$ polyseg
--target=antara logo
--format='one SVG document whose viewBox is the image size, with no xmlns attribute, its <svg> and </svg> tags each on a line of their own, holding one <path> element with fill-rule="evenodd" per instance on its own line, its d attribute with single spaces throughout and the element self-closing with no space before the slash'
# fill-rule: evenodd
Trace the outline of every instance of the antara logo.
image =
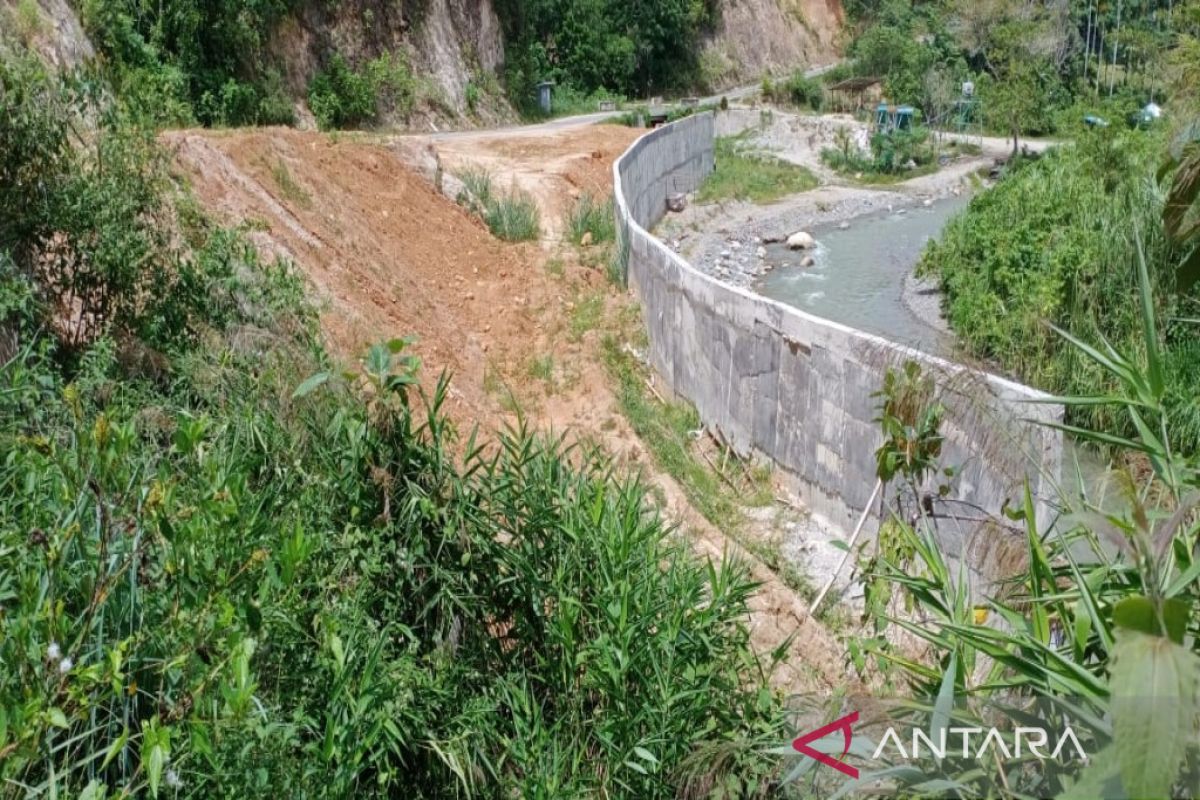
<svg viewBox="0 0 1200 800">
<path fill-rule="evenodd" d="M 1051 759 L 1056 760 L 1065 753 L 1068 758 L 1071 754 L 1067 746 L 1071 746 L 1080 760 L 1086 760 L 1088 756 L 1072 728 L 1068 725 L 1058 737 L 1051 753 L 1043 752 L 1050 745 L 1050 733 L 1042 727 L 1016 727 L 1013 731 L 1013 745 L 1011 749 L 997 728 L 971 727 L 967 728 L 955 727 L 943 728 L 935 739 L 919 728 L 912 728 L 910 751 L 906 751 L 900 736 L 889 726 L 871 758 L 878 759 L 890 741 L 901 760 L 920 759 L 922 746 L 933 756 L 940 759 L 946 757 L 948 751 L 955 755 L 983 760 L 991 748 L 995 748 L 1006 759 L 1021 759 L 1026 751 L 1035 758 L 1042 760 Z M 951 751 L 947 735 L 960 737 L 961 749 L 956 747 Z M 972 747 L 972 740 L 983 737 L 977 748 Z"/>
<path fill-rule="evenodd" d="M 856 711 L 848 715 L 795 739 L 792 744 L 793 749 L 841 772 L 854 779 L 859 778 L 859 770 L 839 759 L 836 759 L 809 746 L 813 742 L 820 740 L 837 730 L 842 730 L 844 738 L 844 745 L 841 758 L 845 758 L 851 747 L 853 732 L 851 727 L 859 718 L 859 712 Z"/>
<path fill-rule="evenodd" d="M 996 727 L 954 727 L 942 728 L 935 737 L 918 728 L 911 729 L 911 747 L 906 750 L 902 739 L 893 726 L 887 729 L 872 755 L 874 761 L 889 753 L 906 761 L 921 758 L 923 749 L 936 758 L 945 758 L 947 753 L 982 760 L 993 747 L 1007 759 L 1020 758 L 1026 753 L 1040 760 L 1070 757 L 1073 752 L 1081 760 L 1087 760 L 1088 756 L 1074 731 L 1068 726 L 1056 737 L 1053 751 L 1047 753 L 1051 740 L 1050 733 L 1042 727 L 1016 727 L 1012 732 L 1012 748 Z M 859 778 L 859 770 L 843 760 L 849 753 L 853 738 L 852 725 L 860 719 L 857 711 L 792 740 L 793 749 L 854 779 Z M 836 758 L 811 746 L 838 730 L 843 734 L 842 756 Z M 959 737 L 958 741 L 948 740 L 949 736 Z M 961 744 L 952 750 L 951 744 Z"/>
</svg>

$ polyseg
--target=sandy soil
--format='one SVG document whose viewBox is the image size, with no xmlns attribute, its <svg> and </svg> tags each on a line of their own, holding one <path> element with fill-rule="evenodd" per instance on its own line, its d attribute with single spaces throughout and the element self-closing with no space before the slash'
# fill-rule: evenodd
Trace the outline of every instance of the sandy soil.
<svg viewBox="0 0 1200 800">
<path fill-rule="evenodd" d="M 750 624 L 755 648 L 765 656 L 784 645 L 788 656 L 771 677 L 773 685 L 790 694 L 824 691 L 850 681 L 840 642 L 806 612 L 805 603 L 767 567 L 753 559 L 691 507 L 682 488 L 660 470 L 619 409 L 600 358 L 601 335 L 627 317 L 631 299 L 608 284 L 599 252 L 557 246 L 553 240 L 520 246 L 502 243 L 413 169 L 414 157 L 425 164 L 432 146 L 446 171 L 481 162 L 494 171 L 500 185 L 511 180 L 535 194 L 551 231 L 561 231 L 563 216 L 583 191 L 604 195 L 611 191 L 611 163 L 638 133 L 608 126 L 576 129 L 527 130 L 516 136 L 483 134 L 401 142 L 357 136 L 330 137 L 286 129 L 172 132 L 163 136 L 199 201 L 228 222 L 249 225 L 252 239 L 263 253 L 290 258 L 306 276 L 322 309 L 321 320 L 334 351 L 353 359 L 370 343 L 415 333 L 428 384 L 445 368 L 454 375 L 448 412 L 462 430 L 476 423 L 490 431 L 515 421 L 513 399 L 537 427 L 599 444 L 626 468 L 640 471 L 679 530 L 702 555 L 740 554 L 761 586 L 751 604 Z M 772 541 L 810 523 L 805 513 L 782 506 L 749 519 L 742 534 Z M 599 307 L 599 319 L 582 329 L 573 315 L 585 303 Z"/>
<path fill-rule="evenodd" d="M 496 188 L 505 191 L 514 186 L 533 195 L 538 203 L 542 218 L 545 242 L 561 242 L 568 217 L 577 199 L 586 193 L 600 200 L 611 193 L 611 164 L 643 132 L 626 126 L 605 124 L 555 129 L 539 135 L 536 128 L 506 133 L 502 136 L 487 131 L 426 140 L 436 149 L 444 170 L 454 175 L 470 167 L 485 169 L 491 174 Z"/>
</svg>

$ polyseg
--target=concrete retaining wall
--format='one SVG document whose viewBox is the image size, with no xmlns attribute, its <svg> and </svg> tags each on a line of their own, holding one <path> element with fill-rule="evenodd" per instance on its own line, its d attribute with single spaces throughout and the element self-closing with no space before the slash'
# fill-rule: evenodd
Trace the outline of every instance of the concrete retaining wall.
<svg viewBox="0 0 1200 800">
<path fill-rule="evenodd" d="M 1045 396 L 1030 388 L 938 359 L 717 281 L 700 272 L 647 231 L 664 215 L 667 194 L 694 190 L 713 167 L 714 116 L 707 112 L 652 131 L 633 144 L 614 166 L 616 215 L 629 283 L 641 301 L 648 333 L 650 362 L 672 391 L 695 404 L 704 423 L 719 432 L 739 453 L 765 455 L 794 479 L 797 491 L 812 509 L 842 526 L 851 524 L 867 503 L 876 478 L 875 452 L 883 438 L 876 421 L 878 391 L 887 368 L 914 359 L 936 378 L 940 398 L 947 409 L 943 463 L 962 467 L 955 488 L 957 498 L 996 515 L 1006 501 L 1019 505 L 1026 477 L 1037 496 L 1057 479 L 1061 452 L 1061 433 L 1019 419 L 1061 420 L 1061 406 L 1027 403 Z M 948 555 L 956 560 L 967 546 L 991 549 L 991 544 L 968 543 L 960 525 L 943 535 Z M 962 506 L 964 516 L 980 516 Z"/>
</svg>

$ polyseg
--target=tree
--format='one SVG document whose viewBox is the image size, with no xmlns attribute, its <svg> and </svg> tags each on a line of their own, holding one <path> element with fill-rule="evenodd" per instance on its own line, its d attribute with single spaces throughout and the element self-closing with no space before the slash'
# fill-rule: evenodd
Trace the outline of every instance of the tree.
<svg viewBox="0 0 1200 800">
<path fill-rule="evenodd" d="M 987 111 L 995 119 L 1001 121 L 1013 142 L 1012 156 L 1017 157 L 1019 150 L 1019 137 L 1037 118 L 1041 109 L 1043 93 L 1036 65 L 1028 60 L 1017 57 L 1011 57 L 1002 62 L 997 74 L 987 81 L 984 92 Z"/>
<path fill-rule="evenodd" d="M 983 92 L 987 113 L 1005 128 L 1013 140 L 1013 156 L 1019 152 L 1019 137 L 1040 122 L 1044 110 L 1052 105 L 1050 99 L 1062 86 L 1061 72 L 1072 51 L 1074 40 L 1069 24 L 1069 13 L 1061 2 L 1036 4 L 1013 0 L 985 0 L 981 2 L 959 0 L 955 5 L 953 27 L 969 56 L 981 63 L 986 71 Z"/>
</svg>

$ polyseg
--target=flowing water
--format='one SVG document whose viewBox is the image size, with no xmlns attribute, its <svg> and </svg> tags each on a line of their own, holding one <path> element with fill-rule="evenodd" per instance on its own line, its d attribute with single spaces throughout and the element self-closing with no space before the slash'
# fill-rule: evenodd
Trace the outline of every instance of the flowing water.
<svg viewBox="0 0 1200 800">
<path fill-rule="evenodd" d="M 780 266 L 760 280 L 755 288 L 760 294 L 817 315 L 941 356 L 952 356 L 955 337 L 922 320 L 903 300 L 903 285 L 929 240 L 938 236 L 949 218 L 968 205 L 969 196 L 945 198 L 929 207 L 920 206 L 855 218 L 849 228 L 823 227 L 811 231 L 818 243 L 815 250 L 792 252 L 783 245 L 768 246 L 768 260 Z M 807 268 L 799 266 L 803 258 L 812 255 L 816 264 Z"/>
<path fill-rule="evenodd" d="M 950 218 L 969 204 L 969 196 L 945 198 L 929 207 L 920 206 L 899 211 L 870 214 L 855 219 L 847 230 L 825 225 L 810 231 L 818 243 L 816 250 L 792 252 L 783 245 L 768 245 L 768 261 L 782 265 L 759 280 L 755 287 L 759 293 L 802 310 L 943 357 L 954 359 L 955 335 L 937 328 L 920 318 L 903 300 L 904 279 L 911 273 L 929 240 L 937 237 Z M 1099 454 L 1068 436 L 1064 442 L 1062 490 L 1074 498 L 1083 486 L 1093 494 L 1103 491 L 1106 462 Z M 816 263 L 808 269 L 800 266 L 802 258 L 812 255 Z"/>
</svg>

